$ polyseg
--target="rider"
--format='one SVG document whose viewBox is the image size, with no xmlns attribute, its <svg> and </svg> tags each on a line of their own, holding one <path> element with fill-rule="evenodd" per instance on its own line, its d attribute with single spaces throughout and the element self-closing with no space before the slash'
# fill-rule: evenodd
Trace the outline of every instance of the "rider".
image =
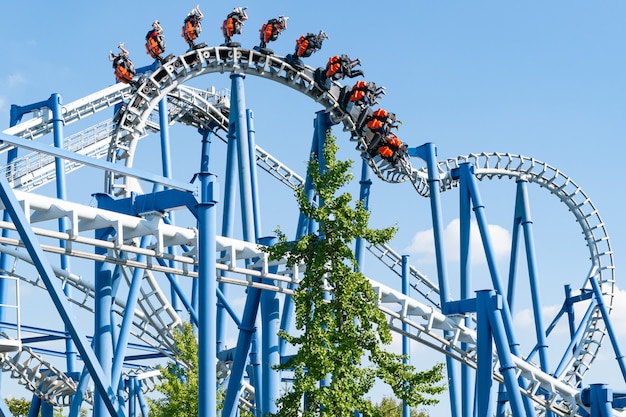
<svg viewBox="0 0 626 417">
<path fill-rule="evenodd" d="M 321 49 L 323 40 L 328 39 L 326 33 L 321 29 L 318 34 L 308 33 L 304 35 L 297 39 L 296 43 L 295 54 L 297 58 L 308 57 L 317 50 Z"/>
<path fill-rule="evenodd" d="M 260 48 L 266 48 L 268 42 L 277 40 L 278 36 L 281 32 L 287 28 L 287 20 L 290 18 L 282 15 L 277 18 L 273 18 L 264 23 L 260 31 Z"/>
<path fill-rule="evenodd" d="M 161 55 L 165 50 L 165 43 L 163 37 L 163 30 L 160 25 L 158 20 L 155 20 L 152 25 L 152 29 L 146 35 L 146 43 L 145 45 L 147 54 L 160 62 L 162 61 Z"/>
<path fill-rule="evenodd" d="M 321 49 L 323 40 L 328 39 L 328 38 L 324 31 L 320 30 L 318 34 L 308 33 L 299 37 L 296 41 L 295 54 L 288 54 L 285 58 L 288 63 L 299 69 L 305 68 L 300 59 L 302 57 L 309 57 L 314 52 Z"/>
<path fill-rule="evenodd" d="M 398 121 L 394 113 L 391 113 L 383 109 L 379 108 L 373 112 L 371 116 L 366 120 L 366 125 L 372 132 L 387 135 L 389 134 L 391 129 L 398 129 L 398 123 L 402 123 Z"/>
<path fill-rule="evenodd" d="M 131 60 L 130 60 L 128 51 L 124 48 L 124 44 L 120 42 L 117 47 L 122 51 L 118 54 L 114 54 L 111 50 L 110 53 L 109 58 L 112 63 L 117 81 L 129 84 L 134 84 L 133 79 L 134 74 L 135 76 L 135 68 Z"/>
<path fill-rule="evenodd" d="M 355 70 L 354 68 L 360 65 L 360 59 L 352 60 L 347 55 L 343 54 L 340 56 L 337 55 L 330 58 L 327 64 L 326 69 L 325 76 L 334 80 L 339 80 L 345 77 L 353 78 L 359 76 L 363 76 L 364 74 L 362 70 Z"/>
<path fill-rule="evenodd" d="M 356 103 L 363 103 L 370 106 L 377 104 L 377 99 L 381 96 L 379 95 L 385 94 L 385 86 L 378 87 L 374 82 L 357 81 L 352 88 L 349 98 L 349 102 Z"/>
<path fill-rule="evenodd" d="M 225 43 L 227 46 L 231 44 L 231 37 L 236 34 L 241 34 L 242 30 L 243 22 L 248 19 L 246 11 L 247 7 L 235 7 L 231 13 L 229 13 L 227 17 L 224 21 L 222 27 L 222 31 L 225 39 Z"/>
<path fill-rule="evenodd" d="M 378 154 L 384 159 L 391 163 L 394 167 L 401 155 L 400 154 L 401 150 L 403 150 L 405 145 L 393 134 L 391 132 L 386 138 L 384 145 L 379 147 L 377 150 Z"/>
<path fill-rule="evenodd" d="M 197 5 L 196 7 L 189 12 L 185 19 L 182 29 L 182 36 L 188 44 L 191 49 L 194 49 L 196 46 L 194 40 L 198 37 L 202 30 L 201 25 L 201 21 L 204 16 Z"/>
</svg>

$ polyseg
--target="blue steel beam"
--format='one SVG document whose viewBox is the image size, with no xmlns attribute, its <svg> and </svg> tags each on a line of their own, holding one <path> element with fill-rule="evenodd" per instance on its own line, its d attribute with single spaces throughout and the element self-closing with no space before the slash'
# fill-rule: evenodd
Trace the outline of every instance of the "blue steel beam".
<svg viewBox="0 0 626 417">
<path fill-rule="evenodd" d="M 203 162 L 200 173 L 201 185 L 201 201 L 199 205 L 198 240 L 198 278 L 199 314 L 198 345 L 199 352 L 198 361 L 198 410 L 199 416 L 210 416 L 215 415 L 217 407 L 216 370 L 215 362 L 217 354 L 216 342 L 217 330 L 216 316 L 217 312 L 217 286 L 215 277 L 216 265 L 216 206 L 219 193 L 218 186 L 214 175 L 208 172 L 208 159 L 203 158 Z"/>
<path fill-rule="evenodd" d="M 111 370 L 113 357 L 113 353 L 112 349 L 114 344 L 112 309 L 114 296 L 114 281 L 115 269 L 113 265 L 103 262 L 96 262 L 94 266 L 94 272 L 95 276 L 94 283 L 94 350 L 97 358 L 103 370 L 103 376 L 111 388 L 113 393 L 117 391 L 112 389 L 111 380 Z M 96 391 L 94 400 L 93 411 L 94 417 L 106 417 L 106 400 L 104 395 Z M 95 231 L 95 238 L 101 240 L 107 241 L 113 234 L 113 228 L 104 228 Z M 107 249 L 96 246 L 95 253 L 101 255 L 106 253 Z"/>
<path fill-rule="evenodd" d="M 236 193 L 235 191 L 236 185 L 237 161 L 235 127 L 235 123 L 229 123 L 229 127 L 227 135 L 227 145 L 226 162 L 224 183 L 224 199 L 222 211 L 222 224 L 221 235 L 227 237 L 233 237 L 234 220 L 235 216 Z M 224 344 L 226 331 L 226 315 L 224 309 L 220 307 L 217 312 L 217 321 L 218 325 L 217 332 L 217 342 L 218 350 L 222 349 Z M 230 287 L 223 282 L 219 282 L 218 288 L 227 299 Z M 220 276 L 226 277 L 229 273 L 225 271 L 219 271 Z M 210 142 L 210 135 L 206 140 Z"/>
<path fill-rule="evenodd" d="M 410 285 L 410 271 L 409 256 L 405 254 L 402 258 L 402 294 L 409 297 Z M 409 364 L 410 354 L 410 341 L 407 335 L 409 332 L 409 327 L 407 323 L 403 321 L 402 326 L 403 335 L 402 336 L 402 354 L 406 357 L 402 360 L 405 364 Z M 402 404 L 402 417 L 410 417 L 410 407 L 405 400 Z"/>
<path fill-rule="evenodd" d="M 95 193 L 94 196 L 98 202 L 98 207 L 107 210 L 135 216 L 150 212 L 166 212 L 177 209 L 187 208 L 193 216 L 197 219 L 197 207 L 198 201 L 192 192 L 177 190 L 167 190 L 145 194 L 139 194 L 132 193 L 129 198 L 113 199 L 110 195 L 102 193 Z M 171 220 L 167 221 L 171 224 Z"/>
<path fill-rule="evenodd" d="M 261 295 L 261 317 L 262 323 L 261 346 L 261 351 L 264 359 L 261 364 L 261 375 L 262 385 L 260 404 L 260 411 L 259 415 L 275 414 L 277 410 L 276 400 L 280 391 L 280 372 L 273 368 L 280 364 L 279 340 L 278 333 L 280 329 L 280 301 L 276 292 L 270 291 L 263 291 Z M 276 238 L 272 237 L 268 237 L 260 239 L 260 243 L 267 246 L 273 246 L 276 242 Z M 262 282 L 272 285 L 276 283 L 275 280 L 264 278 Z M 269 272 L 276 273 L 278 269 L 278 265 L 269 267 Z"/>
<path fill-rule="evenodd" d="M 53 302 L 85 363 L 93 379 L 96 388 L 101 395 L 103 399 L 109 414 L 121 417 L 125 414 L 117 406 L 115 394 L 94 352 L 90 347 L 84 334 L 75 324 L 76 320 L 71 314 L 70 305 L 62 290 L 58 287 L 53 269 L 47 260 L 27 219 L 5 176 L 0 175 L 0 197 L 16 228 Z"/>
<path fill-rule="evenodd" d="M 370 169 L 365 159 L 361 159 L 362 162 L 361 171 L 359 198 L 363 203 L 365 210 L 369 210 L 369 199 L 372 182 L 370 178 Z M 360 271 L 363 269 L 363 260 L 365 248 L 365 240 L 360 237 L 356 239 L 355 246 L 355 258 Z"/>
<path fill-rule="evenodd" d="M 250 109 L 246 109 L 246 118 L 248 147 L 248 155 L 249 159 L 248 163 L 250 172 L 251 192 L 252 211 L 255 234 L 255 241 L 261 237 L 261 217 L 259 201 L 258 178 L 257 174 L 256 153 L 252 150 L 256 150 L 256 142 L 254 124 L 254 117 L 253 113 Z"/>
<path fill-rule="evenodd" d="M 459 194 L 460 244 L 460 291 L 461 299 L 467 299 L 471 296 L 470 291 L 472 287 L 471 282 L 471 270 L 470 266 L 471 262 L 470 242 L 471 234 L 471 217 L 470 198 L 468 186 L 468 177 L 472 173 L 466 169 L 459 169 Z M 471 370 L 469 365 L 461 364 L 461 412 L 463 417 L 472 417 L 473 393 Z M 473 324 L 469 316 L 464 319 L 465 324 L 469 329 Z M 467 350 L 467 344 L 463 343 L 462 348 Z"/>
<path fill-rule="evenodd" d="M 526 252 L 526 260 L 531 292 L 531 299 L 533 308 L 535 325 L 535 330 L 537 341 L 537 350 L 539 354 L 540 363 L 540 367 L 543 372 L 549 373 L 548 353 L 548 346 L 546 337 L 546 333 L 543 322 L 543 316 L 541 300 L 541 293 L 538 276 L 534 244 L 533 223 L 530 212 L 530 206 L 528 198 L 527 181 L 520 178 L 517 182 L 517 189 L 515 207 L 516 215 L 520 220 L 519 225 L 522 229 L 523 233 Z M 554 415 L 550 410 L 546 410 L 546 416 L 550 417 Z"/>
<path fill-rule="evenodd" d="M 589 279 L 597 303 L 603 319 L 606 325 L 607 332 L 612 346 L 624 381 L 626 382 L 626 364 L 618 342 L 616 334 L 609 316 L 609 311 L 604 302 L 603 295 L 599 284 L 598 283 L 596 278 L 592 274 Z"/>
<path fill-rule="evenodd" d="M 444 234 L 443 219 L 441 208 L 440 183 L 439 173 L 436 159 L 437 153 L 436 146 L 432 143 L 427 143 L 419 147 L 408 150 L 410 156 L 418 157 L 426 162 L 428 174 L 428 181 L 430 192 L 431 215 L 432 219 L 436 260 L 437 271 L 442 313 L 447 314 L 447 305 L 450 300 L 448 289 L 448 276 L 446 264 L 445 247 L 443 238 Z M 449 387 L 449 396 L 450 400 L 452 417 L 457 417 L 460 415 L 456 371 L 456 366 L 451 357 L 446 355 L 446 370 L 448 375 Z"/>
<path fill-rule="evenodd" d="M 215 363 L 217 355 L 217 286 L 215 274 L 217 261 L 216 256 L 216 217 L 219 189 L 215 176 L 209 172 L 209 164 L 210 142 L 208 134 L 203 134 L 201 152 L 201 160 L 199 176 L 201 188 L 200 193 L 200 203 L 198 209 L 198 283 L 197 287 L 199 320 L 198 333 L 198 412 L 199 416 L 210 416 L 215 415 L 217 408 L 217 390 L 216 385 L 217 373 Z"/>
<path fill-rule="evenodd" d="M 171 159 L 171 153 L 169 129 L 168 104 L 165 98 L 159 102 L 159 121 L 160 129 L 161 149 L 162 171 L 163 177 L 172 178 Z M 172 307 L 179 315 L 182 311 L 179 306 L 179 298 L 177 297 L 174 289 L 170 286 L 170 294 Z M 171 222 L 175 224 L 175 213 L 171 212 L 167 214 Z M 174 255 L 176 252 L 176 248 L 172 247 L 168 247 L 167 250 L 170 255 Z M 168 264 L 172 267 L 176 264 L 171 259 Z M 171 277 L 170 281 L 173 280 L 178 281 L 178 277 Z"/>
<path fill-rule="evenodd" d="M 73 152 L 62 149 L 55 148 L 43 143 L 37 141 L 24 139 L 2 133 L 0 133 L 0 143 L 3 142 L 9 143 L 18 147 L 32 150 L 67 160 L 75 161 L 84 165 L 106 171 L 110 171 L 127 176 L 157 184 L 170 188 L 186 191 L 195 191 L 195 186 L 190 184 L 139 170 L 110 162 L 93 158 Z"/>
<path fill-rule="evenodd" d="M 61 96 L 55 93 L 50 97 L 48 105 L 52 112 L 52 118 L 54 145 L 60 149 L 64 149 L 64 140 L 63 133 L 64 119 L 61 107 Z M 57 196 L 60 200 L 67 200 L 67 189 L 66 184 L 65 161 L 61 158 L 55 158 L 55 177 Z M 67 355 L 66 361 L 67 367 L 67 372 L 75 372 L 77 354 L 72 340 L 68 337 L 65 342 Z M 64 216 L 58 219 L 58 231 L 64 233 L 68 228 L 68 218 Z M 61 254 L 60 257 L 60 265 L 63 270 L 70 271 L 70 264 L 68 255 Z M 66 296 L 71 297 L 72 293 L 71 286 L 64 286 L 64 292 Z M 65 249 L 67 245 L 66 241 L 60 239 L 59 244 L 61 248 Z"/>
</svg>

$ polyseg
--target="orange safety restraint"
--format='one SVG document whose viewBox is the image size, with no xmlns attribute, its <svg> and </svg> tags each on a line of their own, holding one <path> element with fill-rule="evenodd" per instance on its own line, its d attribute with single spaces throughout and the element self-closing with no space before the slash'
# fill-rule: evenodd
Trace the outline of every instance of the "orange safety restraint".
<svg viewBox="0 0 626 417">
<path fill-rule="evenodd" d="M 372 113 L 372 119 L 367 123 L 367 127 L 374 131 L 377 130 L 381 129 L 383 126 L 383 121 L 387 118 L 388 114 L 389 113 L 385 110 L 381 109 L 378 109 Z"/>
<path fill-rule="evenodd" d="M 123 65 L 118 65 L 115 70 L 115 75 L 118 82 L 122 82 L 127 83 L 131 80 L 132 80 L 133 74 Z"/>
<path fill-rule="evenodd" d="M 188 20 L 183 27 L 182 35 L 186 40 L 193 41 L 196 37 L 196 32 L 195 28 L 193 24 L 190 20 Z"/>
<path fill-rule="evenodd" d="M 330 78 L 338 72 L 341 66 L 340 61 L 340 57 L 338 56 L 334 56 L 329 59 L 327 66 L 326 77 L 326 78 Z"/>
<path fill-rule="evenodd" d="M 309 40 L 305 37 L 307 36 L 302 35 L 297 41 L 297 49 L 296 54 L 299 58 L 300 57 L 304 54 L 307 49 L 309 44 Z"/>
<path fill-rule="evenodd" d="M 264 42 L 268 42 L 273 39 L 272 38 L 275 29 L 274 24 L 272 24 L 264 23 L 261 29 L 261 38 Z"/>
<path fill-rule="evenodd" d="M 393 155 L 393 150 L 388 146 L 381 146 L 383 147 L 379 147 L 378 150 L 379 153 L 383 158 L 388 159 L 392 157 Z"/>
<path fill-rule="evenodd" d="M 163 52 L 159 44 L 156 40 L 154 36 L 150 36 L 147 38 L 146 47 L 147 53 L 154 58 L 155 58 Z"/>
<path fill-rule="evenodd" d="M 387 142 L 388 146 L 395 148 L 396 150 L 400 148 L 402 146 L 402 142 L 396 136 L 392 134 L 390 134 L 387 138 Z"/>
<path fill-rule="evenodd" d="M 367 89 L 367 83 L 364 81 L 357 81 L 355 85 L 353 86 L 351 95 L 349 100 L 350 102 L 354 102 L 362 100 L 364 98 L 366 89 Z"/>
</svg>

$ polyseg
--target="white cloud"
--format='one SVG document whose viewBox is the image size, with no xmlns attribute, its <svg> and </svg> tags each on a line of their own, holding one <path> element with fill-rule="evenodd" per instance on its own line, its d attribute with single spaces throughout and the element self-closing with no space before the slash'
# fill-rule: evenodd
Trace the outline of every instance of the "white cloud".
<svg viewBox="0 0 626 417">
<path fill-rule="evenodd" d="M 419 262 L 426 262 L 433 263 L 435 259 L 434 239 L 433 228 L 425 231 L 419 231 L 413 236 L 411 244 L 406 250 L 408 253 L 418 255 Z M 488 231 L 496 260 L 502 259 L 509 255 L 511 244 L 511 237 L 509 231 L 502 227 L 497 225 L 488 225 Z M 460 235 L 460 221 L 458 218 L 451 221 L 444 229 L 444 240 L 445 244 L 444 248 L 448 261 L 460 261 L 460 249 L 459 245 Z M 471 261 L 474 265 L 487 263 L 477 222 L 472 221 L 470 229 L 470 245 Z"/>
<path fill-rule="evenodd" d="M 626 336 L 626 290 L 623 290 L 616 288 L 614 292 L 614 296 L 612 304 L 612 309 L 610 313 L 610 317 L 611 323 L 618 337 L 622 337 Z"/>
<path fill-rule="evenodd" d="M 21 74 L 17 73 L 18 74 L 12 74 L 8 76 L 7 83 L 8 87 L 13 87 L 17 85 L 24 84 L 26 81 L 25 77 Z"/>
</svg>

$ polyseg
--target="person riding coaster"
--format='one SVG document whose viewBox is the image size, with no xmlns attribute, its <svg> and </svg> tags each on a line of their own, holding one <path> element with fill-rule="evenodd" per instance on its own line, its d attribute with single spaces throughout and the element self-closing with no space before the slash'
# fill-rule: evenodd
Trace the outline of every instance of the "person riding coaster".
<svg viewBox="0 0 626 417">
<path fill-rule="evenodd" d="M 371 131 L 375 133 L 379 133 L 383 135 L 389 135 L 392 129 L 397 129 L 402 122 L 396 118 L 395 113 L 391 113 L 383 109 L 379 108 L 373 112 L 370 117 L 365 120 L 365 126 Z"/>
<path fill-rule="evenodd" d="M 231 13 L 229 13 L 227 17 L 224 21 L 222 26 L 222 30 L 225 40 L 225 46 L 239 46 L 240 44 L 231 41 L 232 36 L 236 34 L 241 34 L 242 30 L 243 22 L 248 19 L 246 11 L 247 7 L 235 7 Z"/>
<path fill-rule="evenodd" d="M 197 5 L 196 7 L 189 12 L 184 21 L 182 28 L 182 36 L 188 44 L 191 49 L 195 49 L 203 46 L 205 44 L 196 45 L 195 42 L 202 30 L 201 25 L 201 21 L 204 16 Z"/>
<path fill-rule="evenodd" d="M 349 96 L 348 101 L 352 103 L 359 104 L 363 106 L 373 106 L 378 104 L 378 98 L 382 95 L 386 94 L 384 86 L 379 87 L 373 82 L 357 81 L 352 88 Z"/>
<path fill-rule="evenodd" d="M 377 149 L 377 153 L 381 156 L 381 158 L 391 163 L 393 167 L 396 167 L 400 159 L 402 159 L 406 154 L 409 146 L 401 142 L 393 133 L 387 136 L 384 144 Z"/>
<path fill-rule="evenodd" d="M 272 52 L 267 49 L 267 43 L 271 41 L 276 41 L 280 33 L 287 28 L 287 20 L 290 18 L 285 16 L 281 15 L 276 18 L 272 18 L 262 25 L 262 27 L 260 30 L 260 43 L 259 47 L 254 49 L 261 51 L 267 51 Z"/>
<path fill-rule="evenodd" d="M 320 30 L 318 34 L 308 33 L 299 37 L 296 41 L 296 45 L 294 54 L 289 54 L 285 57 L 287 62 L 299 69 L 305 68 L 300 59 L 301 58 L 310 56 L 316 51 L 321 49 L 323 41 L 329 38 L 324 31 Z"/>
<path fill-rule="evenodd" d="M 152 29 L 147 33 L 145 38 L 147 43 L 145 45 L 146 49 L 146 53 L 156 60 L 160 63 L 162 63 L 163 59 L 160 55 L 164 52 L 166 47 L 163 36 L 163 30 L 158 20 L 155 20 L 152 25 Z"/>
<path fill-rule="evenodd" d="M 341 56 L 336 55 L 330 58 L 326 66 L 325 73 L 325 78 L 337 81 L 346 77 L 353 78 L 359 76 L 364 76 L 363 70 L 353 68 L 360 66 L 361 63 L 359 59 L 353 60 L 343 53 Z"/>
<path fill-rule="evenodd" d="M 124 44 L 120 42 L 117 47 L 122 51 L 118 54 L 114 54 L 111 50 L 110 52 L 109 59 L 112 63 L 112 68 L 113 66 L 115 76 L 117 81 L 135 86 L 135 82 L 133 78 L 136 72 L 135 68 L 131 60 L 130 60 L 128 51 L 124 48 Z"/>
</svg>

